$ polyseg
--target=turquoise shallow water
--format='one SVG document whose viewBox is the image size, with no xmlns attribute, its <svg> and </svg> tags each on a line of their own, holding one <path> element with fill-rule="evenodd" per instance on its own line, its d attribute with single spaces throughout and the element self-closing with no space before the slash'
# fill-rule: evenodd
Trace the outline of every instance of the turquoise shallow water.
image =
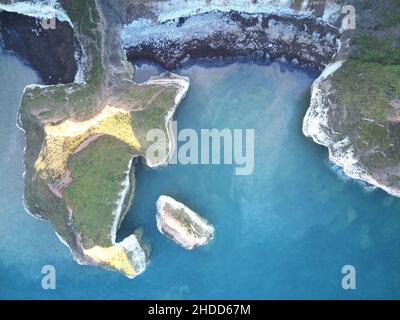
<svg viewBox="0 0 400 320">
<path fill-rule="evenodd" d="M 135 299 L 216 298 L 400 298 L 400 201 L 380 191 L 367 191 L 359 183 L 343 178 L 327 160 L 327 151 L 302 135 L 301 124 L 308 104 L 310 84 L 317 75 L 313 70 L 274 63 L 268 66 L 235 63 L 223 66 L 192 66 L 178 72 L 191 77 L 191 89 L 176 115 L 179 128 L 255 128 L 255 170 L 252 176 L 234 176 L 234 166 L 187 166 L 175 165 L 155 170 L 148 169 L 140 162 L 136 163 L 137 185 L 134 203 L 120 231 L 119 237 L 127 236 L 135 227 L 143 229 L 146 240 L 152 247 L 151 261 L 145 273 L 132 281 L 115 273 L 92 267 L 82 267 L 73 262 L 67 248 L 60 243 L 48 224 L 34 219 L 25 213 L 21 201 L 23 186 L 22 176 L 23 134 L 14 126 L 20 98 L 24 85 L 38 81 L 34 72 L 13 57 L 2 54 L 0 58 L 0 236 L 0 298 L 131 298 Z M 216 237 L 209 246 L 188 253 L 161 235 L 156 228 L 154 203 L 160 194 L 173 196 L 208 218 L 216 227 Z M 341 287 L 341 267 L 349 263 L 357 268 L 357 290 L 345 292 Z M 57 272 L 57 289 L 52 291 L 41 290 L 41 267 L 47 264 L 55 265 Z"/>
</svg>

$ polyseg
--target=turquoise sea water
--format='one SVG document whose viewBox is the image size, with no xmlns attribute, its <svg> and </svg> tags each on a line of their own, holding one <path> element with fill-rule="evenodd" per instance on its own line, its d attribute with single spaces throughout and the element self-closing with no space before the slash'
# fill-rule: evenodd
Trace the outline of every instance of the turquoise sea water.
<svg viewBox="0 0 400 320">
<path fill-rule="evenodd" d="M 400 201 L 381 191 L 367 191 L 359 183 L 343 178 L 327 160 L 327 151 L 302 135 L 301 124 L 308 105 L 310 84 L 317 75 L 313 70 L 274 63 L 270 66 L 253 64 L 201 65 L 189 67 L 178 72 L 191 77 L 191 89 L 176 115 L 179 128 L 255 128 L 255 170 L 252 176 L 234 176 L 234 166 L 189 166 L 173 165 L 155 170 L 148 169 L 140 162 L 136 163 L 137 183 L 134 203 L 120 231 L 119 237 L 124 237 L 137 227 L 143 229 L 146 241 L 151 245 L 151 261 L 145 273 L 133 280 L 99 268 L 79 266 L 73 261 L 67 248 L 61 245 L 48 223 L 34 219 L 24 212 L 22 204 L 23 183 L 22 178 L 23 134 L 15 125 L 20 96 L 25 85 L 39 81 L 35 73 L 12 56 L 1 54 L 0 61 L 0 298 L 82 298 L 183 299 L 254 298 L 400 298 Z M 160 234 L 156 228 L 155 202 L 160 194 L 171 195 L 206 217 L 216 226 L 216 237 L 209 246 L 187 252 Z M 55 266 L 57 273 L 57 290 L 46 291 L 41 288 L 41 267 L 49 264 Z M 357 271 L 357 290 L 345 291 L 341 288 L 341 267 L 353 264 Z"/>
</svg>

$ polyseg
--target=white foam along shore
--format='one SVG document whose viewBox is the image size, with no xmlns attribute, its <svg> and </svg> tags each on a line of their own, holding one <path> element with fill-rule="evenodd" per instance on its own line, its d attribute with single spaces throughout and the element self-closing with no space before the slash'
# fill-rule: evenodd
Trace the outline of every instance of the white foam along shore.
<svg viewBox="0 0 400 320">
<path fill-rule="evenodd" d="M 71 249 L 71 248 L 65 240 L 55 231 L 55 233 L 60 242 L 69 249 L 70 253 L 72 256 L 75 262 L 79 264 L 80 265 L 87 265 L 89 264 L 85 261 L 80 259 L 74 250 Z"/>
<path fill-rule="evenodd" d="M 308 0 L 303 0 L 300 5 L 300 10 L 295 10 L 291 8 L 292 0 L 259 0 L 255 2 L 252 0 L 215 0 L 207 2 L 203 0 L 192 0 L 188 1 L 174 0 L 167 0 L 165 1 L 159 1 L 155 3 L 156 10 L 159 22 L 167 21 L 200 13 L 204 13 L 214 11 L 228 12 L 232 10 L 235 11 L 247 13 L 253 13 L 276 14 L 282 16 L 311 16 L 312 12 L 307 9 L 310 1 Z M 326 8 L 322 19 L 329 23 L 334 21 L 339 15 L 340 6 L 332 0 L 326 0 Z"/>
<path fill-rule="evenodd" d="M 323 145 L 331 138 L 326 134 L 324 129 L 328 129 L 328 116 L 327 114 L 329 110 L 327 106 L 326 96 L 321 87 L 324 82 L 343 65 L 343 61 L 339 61 L 331 64 L 327 66 L 321 74 L 314 82 L 311 89 L 311 97 L 310 106 L 307 112 L 303 122 L 303 133 L 308 137 L 312 137 L 316 143 Z"/>
<path fill-rule="evenodd" d="M 334 133 L 329 128 L 329 110 L 331 110 L 333 102 L 329 100 L 328 95 L 332 89 L 329 78 L 337 71 L 341 68 L 345 61 L 337 61 L 328 65 L 319 78 L 315 80 L 312 86 L 312 92 L 310 106 L 305 116 L 303 123 L 303 131 L 304 135 L 313 139 L 315 143 L 319 144 L 328 148 L 330 161 L 340 167 L 346 175 L 350 178 L 363 181 L 375 187 L 377 187 L 396 197 L 400 197 L 400 191 L 389 187 L 379 182 L 369 174 L 367 170 L 358 161 L 354 154 L 354 150 L 351 143 L 347 137 L 339 141 L 333 139 Z"/>
<path fill-rule="evenodd" d="M 169 78 L 156 77 L 152 77 L 146 82 L 140 85 L 150 85 L 173 86 L 179 89 L 175 97 L 174 104 L 168 112 L 165 118 L 165 126 L 168 137 L 168 152 L 163 160 L 154 163 L 146 157 L 145 161 L 147 166 L 153 168 L 167 164 L 170 158 L 171 154 L 175 151 L 176 145 L 175 137 L 172 132 L 170 124 L 177 108 L 181 102 L 185 97 L 188 91 L 190 84 L 190 80 L 188 77 L 180 76 L 173 74 L 169 74 Z"/>
<path fill-rule="evenodd" d="M 115 243 L 118 226 L 120 222 L 122 213 L 123 205 L 126 199 L 130 186 L 130 174 L 132 166 L 133 159 L 132 158 L 129 162 L 127 171 L 123 174 L 125 174 L 125 178 L 121 185 L 121 190 L 118 195 L 118 198 L 116 202 L 116 207 L 112 214 L 114 218 L 111 229 L 110 235 L 109 235 L 111 240 L 114 245 Z"/>
<path fill-rule="evenodd" d="M 118 199 L 116 202 L 116 208 L 113 213 L 112 213 L 114 217 L 111 229 L 110 236 L 112 244 L 123 247 L 128 254 L 135 271 L 136 275 L 135 276 L 145 271 L 146 263 L 146 255 L 137 238 L 134 234 L 127 237 L 117 244 L 116 240 L 116 236 L 121 218 L 123 209 L 123 205 L 128 195 L 128 192 L 130 188 L 130 175 L 133 161 L 133 157 L 129 162 L 128 168 L 125 174 L 126 176 L 124 180 L 121 185 L 122 189 L 118 195 Z"/>
<path fill-rule="evenodd" d="M 56 17 L 60 21 L 68 22 L 72 26 L 73 26 L 71 21 L 67 14 L 57 0 L 27 0 L 23 1 L 13 2 L 9 4 L 0 3 L 0 10 L 4 10 L 9 12 L 13 12 L 36 18 L 43 19 L 47 19 L 50 17 Z"/>
<path fill-rule="evenodd" d="M 133 278 L 144 272 L 146 268 L 146 255 L 136 235 L 132 234 L 124 239 L 122 242 L 116 243 L 117 246 L 124 248 L 127 253 L 131 263 L 135 271 L 135 276 L 128 276 L 128 278 Z"/>
<path fill-rule="evenodd" d="M 168 237 L 186 249 L 191 250 L 196 247 L 208 244 L 213 239 L 215 230 L 213 226 L 205 219 L 199 216 L 199 215 L 183 204 L 170 197 L 163 195 L 158 198 L 156 203 L 157 211 L 157 226 L 160 232 Z"/>
<path fill-rule="evenodd" d="M 226 19 L 222 14 L 233 10 L 245 14 L 274 14 L 281 17 L 295 17 L 299 19 L 313 17 L 312 12 L 305 10 L 301 11 L 290 9 L 290 1 L 259 1 L 255 4 L 242 0 L 236 1 L 231 4 L 227 1 L 214 1 L 208 5 L 204 6 L 204 1 L 177 2 L 176 0 L 172 0 L 164 2 L 157 2 L 158 21 L 153 21 L 147 18 L 136 19 L 129 24 L 123 25 L 121 35 L 124 48 L 134 47 L 141 44 L 151 43 L 154 44 L 162 43 L 167 40 L 173 42 L 185 42 L 195 38 L 206 38 L 217 30 L 223 33 L 240 33 L 240 25 Z M 335 22 L 339 16 L 340 10 L 339 5 L 328 2 L 324 16 L 318 19 L 326 23 Z M 183 17 L 188 18 L 184 25 L 176 28 L 176 20 Z M 202 16 L 201 13 L 214 13 Z M 280 5 L 275 5 L 275 3 L 280 3 Z"/>
<path fill-rule="evenodd" d="M 16 13 L 39 19 L 47 19 L 53 17 L 57 18 L 60 22 L 66 22 L 70 24 L 72 28 L 74 28 L 73 24 L 71 20 L 68 15 L 57 0 L 27 0 L 25 1 L 14 2 L 9 4 L 4 4 L 0 2 L 0 11 L 2 10 Z M 87 57 L 83 47 L 80 43 L 81 54 L 77 49 L 75 52 L 75 58 L 77 65 L 78 69 L 74 79 L 74 83 L 81 84 L 85 82 L 85 73 L 87 61 Z"/>
</svg>

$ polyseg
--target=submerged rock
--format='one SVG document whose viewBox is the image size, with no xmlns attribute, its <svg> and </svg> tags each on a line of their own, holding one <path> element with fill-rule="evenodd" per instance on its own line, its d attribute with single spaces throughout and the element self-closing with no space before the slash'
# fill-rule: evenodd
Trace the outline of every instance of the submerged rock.
<svg viewBox="0 0 400 320">
<path fill-rule="evenodd" d="M 196 247 L 207 244 L 211 240 L 213 239 L 214 233 L 214 227 L 209 224 L 207 220 L 201 217 L 196 213 L 181 203 L 168 196 L 160 196 L 157 202 L 157 226 L 160 232 L 168 237 L 186 249 L 191 250 Z"/>
</svg>

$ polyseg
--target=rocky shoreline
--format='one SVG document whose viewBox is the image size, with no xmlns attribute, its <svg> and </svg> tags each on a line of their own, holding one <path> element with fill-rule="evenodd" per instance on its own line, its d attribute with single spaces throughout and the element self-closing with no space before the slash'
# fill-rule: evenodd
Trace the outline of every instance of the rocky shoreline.
<svg viewBox="0 0 400 320">
<path fill-rule="evenodd" d="M 193 61 L 200 58 L 242 58 L 253 61 L 271 61 L 282 58 L 289 62 L 298 63 L 322 70 L 329 64 L 338 49 L 340 34 L 337 28 L 323 20 L 307 15 L 290 16 L 267 13 L 246 13 L 233 11 L 225 12 L 213 11 L 185 17 L 181 17 L 161 22 L 144 18 L 136 20 L 123 26 L 122 31 L 123 44 L 127 57 L 131 61 L 145 59 L 159 64 L 166 70 L 174 70 L 187 60 Z M 16 53 L 37 71 L 45 84 L 69 83 L 74 82 L 80 63 L 83 58 L 82 49 L 71 25 L 65 21 L 57 21 L 57 29 L 44 31 L 38 19 L 13 12 L 4 11 L 0 14 L 1 32 L 5 49 Z"/>
<path fill-rule="evenodd" d="M 293 62 L 311 66 L 321 70 L 330 62 L 337 51 L 340 34 L 337 29 L 322 20 L 310 17 L 282 16 L 266 13 L 252 14 L 230 11 L 232 12 L 211 12 L 159 22 L 146 19 L 139 19 L 125 26 L 122 32 L 123 42 L 129 60 L 135 60 L 146 59 L 161 65 L 165 70 L 172 70 L 176 68 L 183 62 L 190 59 L 221 57 L 242 57 L 254 61 L 269 61 L 280 58 Z"/>
</svg>

